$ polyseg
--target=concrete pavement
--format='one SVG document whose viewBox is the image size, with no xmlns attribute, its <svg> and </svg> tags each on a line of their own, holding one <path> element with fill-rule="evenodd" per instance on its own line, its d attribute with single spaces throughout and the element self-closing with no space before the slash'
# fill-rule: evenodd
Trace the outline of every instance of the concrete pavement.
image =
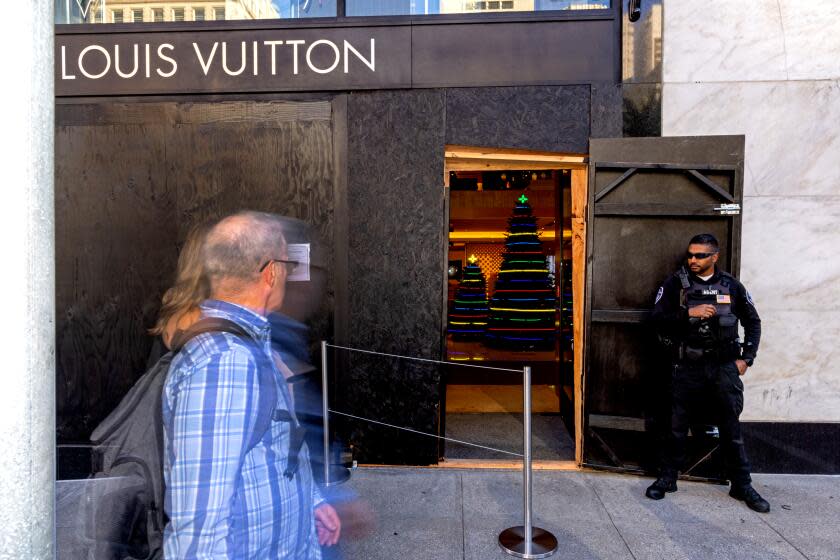
<svg viewBox="0 0 840 560">
<path fill-rule="evenodd" d="M 552 558 L 582 560 L 680 560 L 715 559 L 760 560 L 840 560 L 840 476 L 754 475 L 754 485 L 771 504 L 771 513 L 761 515 L 729 497 L 725 486 L 680 481 L 678 492 L 657 503 L 644 497 L 644 490 L 652 479 L 606 473 L 571 471 L 534 471 L 534 524 L 553 532 L 561 546 Z M 499 560 L 511 558 L 497 544 L 498 534 L 507 527 L 522 524 L 521 473 L 516 471 L 403 468 L 362 468 L 355 471 L 350 482 L 334 490 L 345 496 L 355 496 L 354 511 L 345 513 L 346 537 L 336 555 L 348 560 Z"/>
</svg>

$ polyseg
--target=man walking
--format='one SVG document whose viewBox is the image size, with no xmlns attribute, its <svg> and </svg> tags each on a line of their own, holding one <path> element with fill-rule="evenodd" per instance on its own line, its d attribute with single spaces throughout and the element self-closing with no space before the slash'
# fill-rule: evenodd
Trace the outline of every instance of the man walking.
<svg viewBox="0 0 840 560">
<path fill-rule="evenodd" d="M 761 322 L 750 295 L 738 280 L 717 268 L 719 245 L 717 239 L 709 234 L 700 234 L 691 239 L 686 257 L 686 266 L 666 280 L 657 295 L 652 317 L 660 337 L 673 357 L 671 388 L 671 424 L 659 478 L 647 489 L 646 496 L 657 501 L 677 489 L 676 481 L 679 469 L 683 467 L 687 434 L 690 423 L 702 409 L 712 411 L 718 424 L 720 440 L 731 485 L 730 496 L 743 501 L 753 510 L 764 513 L 770 511 L 770 506 L 751 485 L 750 468 L 742 437 L 739 416 L 743 409 L 743 384 L 740 378 L 752 364 L 757 352 L 761 331 Z M 744 325 L 745 341 L 742 349 L 738 337 L 738 320 Z"/>
<path fill-rule="evenodd" d="M 284 299 L 288 267 L 295 265 L 288 260 L 282 219 L 267 213 L 244 212 L 225 218 L 208 232 L 203 252 L 203 266 L 211 287 L 211 297 L 201 305 L 202 317 L 232 321 L 249 336 L 239 336 L 226 332 L 203 333 L 191 339 L 172 362 L 162 395 L 165 433 L 165 508 L 170 520 L 164 532 L 166 560 L 217 559 L 320 560 L 320 544 L 333 545 L 339 540 L 340 522 L 334 509 L 324 502 L 313 482 L 307 447 L 300 444 L 298 423 L 285 382 L 272 355 L 267 314 L 279 309 Z M 272 421 L 263 422 L 267 412 Z"/>
</svg>

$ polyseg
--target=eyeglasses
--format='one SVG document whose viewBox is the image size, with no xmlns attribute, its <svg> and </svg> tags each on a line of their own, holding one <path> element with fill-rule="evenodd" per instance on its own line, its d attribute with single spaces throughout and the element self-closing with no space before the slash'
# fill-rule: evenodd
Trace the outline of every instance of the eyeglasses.
<svg viewBox="0 0 840 560">
<path fill-rule="evenodd" d="M 291 274 L 296 270 L 300 263 L 299 261 L 288 260 L 284 259 L 270 259 L 263 264 L 259 269 L 260 273 L 264 271 L 269 265 L 275 262 L 280 262 L 286 265 L 287 274 Z"/>
<path fill-rule="evenodd" d="M 690 260 L 691 258 L 695 258 L 698 260 L 702 260 L 708 258 L 713 255 L 717 254 L 717 252 L 711 252 L 695 253 L 687 252 L 686 255 L 687 260 Z"/>
</svg>

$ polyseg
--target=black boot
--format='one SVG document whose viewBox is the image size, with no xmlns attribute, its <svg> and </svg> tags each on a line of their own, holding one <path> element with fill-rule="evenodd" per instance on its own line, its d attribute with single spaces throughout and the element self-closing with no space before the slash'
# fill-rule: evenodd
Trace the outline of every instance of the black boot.
<svg viewBox="0 0 840 560">
<path fill-rule="evenodd" d="M 650 486 L 646 490 L 645 495 L 649 498 L 655 500 L 660 500 L 665 497 L 665 493 L 677 491 L 677 485 L 675 480 L 666 478 L 660 477 Z"/>
<path fill-rule="evenodd" d="M 732 485 L 729 495 L 735 499 L 745 502 L 748 507 L 753 510 L 760 513 L 766 513 L 770 511 L 770 504 L 760 496 L 758 492 L 749 484 L 742 486 Z"/>
</svg>

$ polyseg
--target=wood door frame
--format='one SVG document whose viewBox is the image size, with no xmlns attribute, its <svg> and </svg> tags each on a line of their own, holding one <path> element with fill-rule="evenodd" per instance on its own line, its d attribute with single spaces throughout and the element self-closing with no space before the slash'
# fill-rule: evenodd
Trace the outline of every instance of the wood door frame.
<svg viewBox="0 0 840 560">
<path fill-rule="evenodd" d="M 587 228 L 587 205 L 589 189 L 589 174 L 588 155 L 526 150 L 456 145 L 445 145 L 444 186 L 446 193 L 446 216 L 449 217 L 449 171 L 463 171 L 571 170 L 571 229 L 572 235 L 573 349 L 574 414 L 575 468 L 581 468 L 583 461 L 583 436 L 584 408 L 583 393 L 585 345 L 584 336 L 585 299 Z M 521 463 L 509 461 L 463 460 L 452 466 L 475 468 L 520 468 Z M 557 469 L 568 470 L 570 461 L 558 461 L 555 468 L 549 464 L 541 465 L 541 469 Z M 446 340 L 446 293 L 444 292 L 444 312 L 442 343 L 445 350 Z M 448 243 L 444 248 L 445 271 L 448 267 Z M 445 418 L 445 410 L 442 405 L 440 414 Z M 445 288 L 447 279 L 445 275 L 442 283 Z M 444 384 L 442 395 L 446 395 Z"/>
<path fill-rule="evenodd" d="M 588 167 L 572 170 L 571 214 L 572 228 L 572 241 L 573 339 L 573 345 L 575 440 L 575 461 L 578 467 L 582 467 L 583 458 L 584 393 L 583 388 L 584 381 L 585 335 L 587 331 L 584 324 L 587 269 L 586 263 L 587 247 L 587 206 L 589 186 L 589 172 Z"/>
</svg>

